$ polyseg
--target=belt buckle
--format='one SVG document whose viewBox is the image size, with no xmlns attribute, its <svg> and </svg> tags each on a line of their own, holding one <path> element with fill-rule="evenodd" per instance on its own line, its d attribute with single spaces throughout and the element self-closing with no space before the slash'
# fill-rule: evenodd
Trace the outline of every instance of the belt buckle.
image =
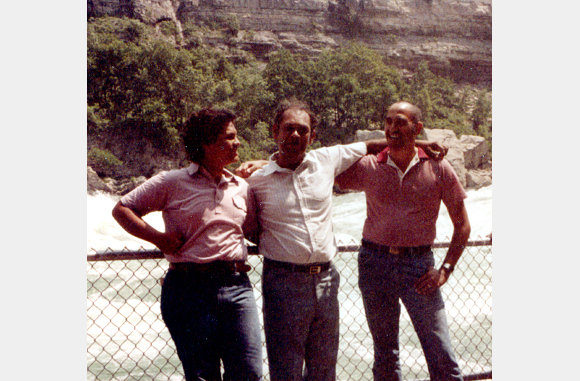
<svg viewBox="0 0 580 381">
<path fill-rule="evenodd" d="M 398 255 L 402 252 L 401 251 L 399 247 L 391 247 L 390 245 L 389 249 L 389 253 L 394 255 Z"/>
<path fill-rule="evenodd" d="M 313 265 L 315 266 L 310 266 L 309 270 L 309 274 L 312 275 L 319 274 L 321 271 L 321 266 L 319 265 Z"/>
</svg>

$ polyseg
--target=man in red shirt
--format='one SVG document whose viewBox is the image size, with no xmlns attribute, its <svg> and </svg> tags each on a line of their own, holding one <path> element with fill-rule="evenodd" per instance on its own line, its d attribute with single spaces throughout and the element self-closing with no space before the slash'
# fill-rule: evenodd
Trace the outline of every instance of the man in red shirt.
<svg viewBox="0 0 580 381">
<path fill-rule="evenodd" d="M 407 102 L 396 102 L 388 110 L 385 122 L 385 131 L 388 147 L 377 155 L 367 155 L 336 178 L 337 184 L 343 188 L 365 191 L 367 203 L 367 218 L 364 225 L 361 249 L 359 253 L 359 282 L 368 323 L 373 338 L 375 357 L 373 372 L 375 380 L 402 380 L 399 358 L 398 334 L 400 309 L 399 298 L 404 303 L 420 340 L 427 362 L 431 380 L 463 380 L 451 346 L 443 301 L 439 288 L 446 283 L 464 249 L 470 233 L 470 225 L 463 200 L 467 196 L 450 164 L 446 160 L 438 161 L 430 159 L 420 148 L 416 148 L 415 141 L 423 126 L 420 108 Z M 445 204 L 454 227 L 451 243 L 442 265 L 436 270 L 431 246 L 436 236 L 436 222 L 441 201 Z"/>
</svg>

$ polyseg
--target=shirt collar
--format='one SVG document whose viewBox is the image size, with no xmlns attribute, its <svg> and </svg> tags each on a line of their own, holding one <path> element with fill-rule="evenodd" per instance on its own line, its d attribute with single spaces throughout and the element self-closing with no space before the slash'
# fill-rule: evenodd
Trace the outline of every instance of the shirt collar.
<svg viewBox="0 0 580 381">
<path fill-rule="evenodd" d="M 277 156 L 279 152 L 276 152 L 269 157 L 269 162 L 263 169 L 263 175 L 269 175 L 275 172 L 285 172 L 287 173 L 294 172 L 293 170 L 279 166 L 276 161 Z M 307 152 L 302 162 L 296 169 L 302 166 L 306 163 L 312 161 L 311 155 Z"/>
<path fill-rule="evenodd" d="M 238 180 L 234 174 L 227 169 L 225 168 L 223 169 L 222 178 L 226 181 L 232 181 L 236 183 L 238 182 Z M 200 171 L 200 165 L 196 163 L 193 163 L 186 169 L 189 175 L 192 176 L 196 174 L 196 173 Z"/>
<path fill-rule="evenodd" d="M 377 159 L 379 163 L 387 163 L 388 159 L 389 159 L 389 155 L 388 155 L 390 150 L 389 147 L 387 147 L 377 155 Z M 416 157 L 417 155 L 419 160 L 428 160 L 429 158 L 428 156 L 421 148 L 417 147 L 418 153 L 417 151 Z"/>
</svg>

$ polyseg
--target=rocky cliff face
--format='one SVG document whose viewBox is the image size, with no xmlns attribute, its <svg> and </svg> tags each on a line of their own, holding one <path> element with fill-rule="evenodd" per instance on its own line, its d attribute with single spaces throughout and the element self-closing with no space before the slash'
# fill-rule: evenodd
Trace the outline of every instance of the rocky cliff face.
<svg viewBox="0 0 580 381">
<path fill-rule="evenodd" d="M 314 55 L 325 48 L 339 46 L 353 40 L 362 42 L 385 55 L 391 64 L 404 69 L 415 68 L 420 61 L 427 61 L 431 70 L 439 75 L 447 75 L 458 81 L 490 85 L 491 81 L 491 47 L 492 43 L 491 12 L 491 0 L 88 0 L 88 16 L 112 15 L 133 17 L 152 25 L 165 20 L 174 20 L 180 29 L 187 21 L 214 15 L 234 15 L 239 23 L 240 32 L 227 43 L 265 58 L 269 52 L 283 47 L 306 56 Z"/>
</svg>

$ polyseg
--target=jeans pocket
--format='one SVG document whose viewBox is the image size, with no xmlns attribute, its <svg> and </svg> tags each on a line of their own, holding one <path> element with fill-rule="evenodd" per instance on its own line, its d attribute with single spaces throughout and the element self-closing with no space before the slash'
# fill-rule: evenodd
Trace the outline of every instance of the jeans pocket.
<svg viewBox="0 0 580 381">
<path fill-rule="evenodd" d="M 426 255 L 412 256 L 403 259 L 400 263 L 400 270 L 402 275 L 406 278 L 407 282 L 412 284 L 426 273 L 429 269 L 429 268 L 434 266 L 434 258 L 432 254 L 424 254 Z"/>
</svg>

